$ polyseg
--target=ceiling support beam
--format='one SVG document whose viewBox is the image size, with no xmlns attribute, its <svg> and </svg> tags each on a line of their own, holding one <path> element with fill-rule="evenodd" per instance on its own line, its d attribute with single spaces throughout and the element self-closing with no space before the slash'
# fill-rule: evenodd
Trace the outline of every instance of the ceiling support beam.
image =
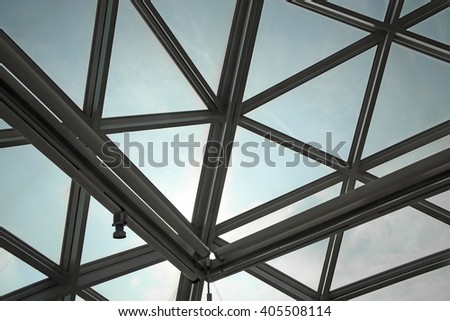
<svg viewBox="0 0 450 321">
<path fill-rule="evenodd" d="M 210 247 L 215 237 L 215 228 L 224 185 L 232 148 L 230 147 L 234 140 L 240 114 L 243 97 L 258 27 L 263 5 L 263 0 L 238 0 L 236 6 L 218 91 L 218 99 L 225 112 L 223 123 L 216 123 L 211 126 L 202 170 L 194 208 L 192 223 L 196 232 L 204 243 Z M 180 280 L 177 300 L 187 300 L 193 297 L 191 293 L 197 293 L 197 299 L 201 294 L 203 284 L 190 284 L 184 280 Z M 210 156 L 208 152 L 211 148 L 219 149 L 220 162 L 210 163 Z"/>
<path fill-rule="evenodd" d="M 361 280 L 331 291 L 329 298 L 331 300 L 348 300 L 377 290 L 420 275 L 450 265 L 450 249 L 442 251 L 388 270 Z"/>
<path fill-rule="evenodd" d="M 216 113 L 224 114 L 224 111 L 215 94 L 185 51 L 150 0 L 132 0 L 133 5 L 134 5 L 139 13 L 158 39 L 196 92 L 205 104 L 207 108 Z"/>
<path fill-rule="evenodd" d="M 333 234 L 356 226 L 415 202 L 424 196 L 450 186 L 450 148 L 383 177 L 373 182 L 324 203 L 293 217 L 222 247 L 215 252 L 217 260 L 213 261 L 211 276 L 215 279 L 240 271 L 248 267 L 289 252 L 322 239 Z"/>
<path fill-rule="evenodd" d="M 108 299 L 96 291 L 91 288 L 87 288 L 77 292 L 77 295 L 81 298 L 86 301 L 108 301 Z"/>
<path fill-rule="evenodd" d="M 0 148 L 4 148 L 18 146 L 28 144 L 28 141 L 19 133 L 14 129 L 2 129 L 4 130 L 0 130 Z"/>
</svg>

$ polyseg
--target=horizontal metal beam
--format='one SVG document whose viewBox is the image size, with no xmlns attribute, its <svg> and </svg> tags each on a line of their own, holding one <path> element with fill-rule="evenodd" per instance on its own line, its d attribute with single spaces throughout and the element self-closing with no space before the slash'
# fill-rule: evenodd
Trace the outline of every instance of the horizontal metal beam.
<svg viewBox="0 0 450 321">
<path fill-rule="evenodd" d="M 309 144 L 303 142 L 291 136 L 285 134 L 270 127 L 246 117 L 241 117 L 239 121 L 240 126 L 261 136 L 267 139 L 277 143 L 285 147 L 301 154 L 309 158 L 332 168 L 345 175 L 350 175 L 350 170 L 347 162 L 333 155 L 327 153 Z"/>
<path fill-rule="evenodd" d="M 42 300 L 40 301 L 49 300 L 58 300 L 64 295 L 64 291 L 58 292 L 59 290 L 64 288 L 69 289 L 69 286 L 65 286 L 59 285 L 52 279 L 45 279 L 16 290 L 5 295 L 0 297 L 0 301 L 11 301 Z"/>
<path fill-rule="evenodd" d="M 348 300 L 377 290 L 420 275 L 446 266 L 450 265 L 450 249 L 442 251 L 388 270 L 353 283 L 331 291 L 329 298 L 331 300 Z"/>
<path fill-rule="evenodd" d="M 150 0 L 132 0 L 133 5 L 134 5 L 139 13 L 158 39 L 186 78 L 203 101 L 208 109 L 216 113 L 223 113 L 224 111 L 215 94 L 185 51 Z"/>
<path fill-rule="evenodd" d="M 240 227 L 272 213 L 276 212 L 276 211 L 315 194 L 337 184 L 342 182 L 343 178 L 342 174 L 335 172 L 296 189 L 271 200 L 225 221 L 217 225 L 216 230 L 217 236 L 224 234 L 232 230 Z"/>
<path fill-rule="evenodd" d="M 91 288 L 87 288 L 77 292 L 77 295 L 81 298 L 86 301 L 108 301 L 108 299 L 96 291 Z"/>
<path fill-rule="evenodd" d="M 407 29 L 415 25 L 449 7 L 450 5 L 450 0 L 439 0 L 437 1 L 430 1 L 424 5 L 409 13 L 403 17 L 399 21 L 399 25 L 406 29 Z"/>
<path fill-rule="evenodd" d="M 140 131 L 164 128 L 205 124 L 222 121 L 222 117 L 213 113 L 210 111 L 189 111 L 185 112 L 177 112 L 156 114 L 118 117 L 105 118 L 101 120 L 100 130 L 106 134 L 125 132 Z"/>
<path fill-rule="evenodd" d="M 222 247 L 215 252 L 217 259 L 212 262 L 212 277 L 219 278 L 224 275 L 236 272 L 265 261 L 324 238 L 337 232 L 351 228 L 410 204 L 435 191 L 450 186 L 450 148 L 437 154 L 415 163 L 366 185 L 324 203 L 293 217 Z"/>
<path fill-rule="evenodd" d="M 60 266 L 35 249 L 17 237 L 6 229 L 0 226 L 0 246 L 13 255 L 29 265 L 38 271 L 51 278 L 60 285 L 68 282 L 67 275 L 64 274 Z"/>
<path fill-rule="evenodd" d="M 29 143 L 23 136 L 14 129 L 2 129 L 4 130 L 0 130 L 0 148 L 4 148 L 16 146 L 24 145 Z"/>
</svg>

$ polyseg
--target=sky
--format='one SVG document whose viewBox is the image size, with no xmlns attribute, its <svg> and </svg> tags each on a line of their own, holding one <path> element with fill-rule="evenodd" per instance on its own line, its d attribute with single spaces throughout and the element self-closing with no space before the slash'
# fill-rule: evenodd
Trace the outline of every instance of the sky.
<svg viewBox="0 0 450 321">
<path fill-rule="evenodd" d="M 121 0 L 104 107 L 104 117 L 207 109 L 131 4 Z M 248 117 L 303 141 L 322 145 L 323 149 L 344 142 L 337 155 L 347 159 L 374 53 L 372 49 L 249 113 Z M 78 106 L 82 106 L 96 1 L 40 0 L 12 1 L 0 0 L 0 26 L 23 48 Z M 70 183 L 70 179 L 31 145 L 0 149 L 0 178 L 5 184 L 0 184 L 0 224 L 55 262 L 59 262 Z M 450 118 L 450 94 L 446 87 L 450 81 L 449 65 L 394 44 L 388 63 L 363 156 L 371 154 Z M 245 100 L 367 35 L 361 31 L 278 0 L 266 0 L 262 16 L 244 98 Z M 450 246 L 450 228 L 409 207 L 345 232 L 332 289 Z M 332 172 L 328 167 L 300 158 L 297 167 L 285 166 L 296 154 L 289 150 L 272 149 L 270 156 L 278 165 L 274 167 L 264 163 L 263 138 L 238 126 L 235 141 L 241 146 L 251 141 L 259 144 L 246 151 L 234 148 L 219 212 L 219 223 Z M 154 0 L 153 3 L 213 90 L 217 88 L 236 1 L 209 0 L 181 1 Z M 127 139 L 122 133 L 108 136 L 125 151 L 125 139 L 144 145 L 144 153 L 136 146 L 128 148 L 129 156 L 145 174 L 187 218 L 191 219 L 201 167 L 188 164 L 188 154 L 184 149 L 180 156 L 186 167 L 175 166 L 173 151 L 169 148 L 169 166 L 158 168 L 148 165 L 149 149 L 156 160 L 162 160 L 164 143 L 172 141 L 177 134 L 182 142 L 192 134 L 200 145 L 194 152 L 195 159 L 201 161 L 210 125 L 198 125 L 130 133 Z M 113 300 L 173 300 L 180 274 L 170 263 L 164 262 L 96 286 L 95 290 Z M 82 264 L 144 244 L 140 238 L 128 229 L 126 240 L 112 240 L 111 214 L 95 200 L 91 199 Z M 448 299 L 449 288 L 441 281 L 449 277 L 450 270 L 445 268 L 364 296 L 359 299 Z M 313 288 L 317 288 L 327 245 L 326 240 L 266 262 Z M 212 289 L 214 300 L 290 300 L 287 296 L 246 273 L 242 272 L 213 283 Z M 337 185 L 221 236 L 228 241 L 233 241 L 338 196 L 341 187 Z M 42 274 L 0 248 L 0 295 L 44 278 Z M 450 146 L 448 136 L 370 171 L 380 177 Z M 450 45 L 448 29 L 450 8 L 416 26 L 412 30 Z M 337 1 L 333 2 L 379 19 L 383 17 L 387 1 Z M 430 199 L 446 209 L 450 209 L 448 193 Z M 257 167 L 243 167 L 243 163 L 250 162 L 248 151 L 261 160 Z M 404 13 L 410 12 L 425 1 L 405 1 Z M 427 296 L 417 297 L 413 290 L 427 282 Z M 37 224 L 44 224 L 46 232 L 36 229 Z M 0 130 L 9 127 L 0 118 Z M 327 132 L 332 132 L 332 142 L 327 142 Z M 116 291 L 125 287 L 131 291 Z"/>
</svg>

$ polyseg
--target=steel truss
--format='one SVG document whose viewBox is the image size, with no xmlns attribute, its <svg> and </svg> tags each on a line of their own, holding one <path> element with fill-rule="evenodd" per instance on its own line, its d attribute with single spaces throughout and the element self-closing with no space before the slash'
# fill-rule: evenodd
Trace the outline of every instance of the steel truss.
<svg viewBox="0 0 450 321">
<path fill-rule="evenodd" d="M 177 300 L 201 300 L 204 281 L 216 281 L 243 270 L 297 300 L 346 300 L 439 268 L 450 264 L 450 249 L 416 260 L 336 289 L 330 290 L 344 231 L 406 206 L 410 206 L 446 224 L 450 224 L 450 212 L 424 199 L 450 189 L 450 148 L 381 178 L 370 175 L 369 170 L 450 134 L 449 120 L 363 159 L 362 153 L 392 43 L 396 43 L 450 64 L 450 46 L 411 32 L 409 28 L 450 6 L 450 1 L 433 1 L 400 18 L 403 0 L 391 0 L 384 20 L 380 21 L 324 1 L 288 0 L 294 10 L 309 10 L 366 31 L 369 35 L 245 101 L 243 97 L 264 0 L 237 0 L 218 92 L 214 93 L 150 0 L 131 0 L 132 3 L 205 104 L 208 110 L 106 118 L 102 118 L 102 113 L 118 8 L 118 0 L 98 0 L 84 103 L 81 111 L 64 93 L 4 32 L 0 30 L 0 114 L 14 129 L 0 130 L 0 148 L 32 144 L 72 178 L 61 260 L 58 264 L 0 226 L 0 246 L 44 274 L 49 278 L 3 296 L 3 300 L 74 300 L 76 295 L 86 300 L 108 300 L 90 287 L 167 260 L 181 271 Z M 197 192 L 192 222 L 187 221 L 169 200 L 118 150 L 119 161 L 130 162 L 130 168 L 106 167 L 100 146 L 110 143 L 107 134 L 191 125 L 211 123 L 208 141 L 216 141 L 225 146 L 234 140 L 236 129 L 240 126 L 278 143 L 293 142 L 285 146 L 334 169 L 333 173 L 220 223 L 216 223 L 227 171 L 227 165 L 212 168 L 203 167 Z M 366 51 L 372 48 L 377 48 L 348 160 L 340 159 L 245 116 L 249 112 Z M 149 244 L 84 264 L 81 260 L 90 196 L 95 198 L 113 214 L 125 209 L 130 215 L 129 227 Z M 312 289 L 264 262 L 326 238 L 330 238 L 318 288 Z M 288 219 L 232 243 L 225 242 L 219 236 L 340 183 L 342 187 L 340 196 Z M 355 189 L 356 180 L 362 181 L 366 186 Z M 224 150 L 225 160 L 230 159 L 231 150 Z M 217 257 L 209 263 L 210 252 Z"/>
</svg>

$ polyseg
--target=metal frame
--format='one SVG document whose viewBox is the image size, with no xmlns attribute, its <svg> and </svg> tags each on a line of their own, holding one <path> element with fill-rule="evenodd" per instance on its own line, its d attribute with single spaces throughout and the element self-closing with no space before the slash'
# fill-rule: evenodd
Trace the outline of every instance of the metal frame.
<svg viewBox="0 0 450 321">
<path fill-rule="evenodd" d="M 201 300 L 205 281 L 214 281 L 244 271 L 297 300 L 346 300 L 439 268 L 450 265 L 450 248 L 333 290 L 331 286 L 343 236 L 346 230 L 406 206 L 410 206 L 446 224 L 450 224 L 450 212 L 430 202 L 425 198 L 450 189 L 450 149 L 445 150 L 381 178 L 370 175 L 369 170 L 450 134 L 450 119 L 436 126 L 363 159 L 362 153 L 392 43 L 396 43 L 450 64 L 450 46 L 411 32 L 409 28 L 450 6 L 450 1 L 432 1 L 401 18 L 402 0 L 391 0 L 383 22 L 324 1 L 288 0 L 294 10 L 309 10 L 366 31 L 369 35 L 245 101 L 243 97 L 264 0 L 237 0 L 218 91 L 214 93 L 150 0 L 130 0 L 209 110 L 102 118 L 102 114 L 119 0 L 98 0 L 84 103 L 82 112 L 61 90 L 4 32 L 0 30 L 0 114 L 14 129 L 0 130 L 0 149 L 31 143 L 73 179 L 70 192 L 61 261 L 56 263 L 0 226 L 0 246 L 41 272 L 49 278 L 3 296 L 2 300 L 74 300 L 77 295 L 86 300 L 108 300 L 90 287 L 167 260 L 181 271 L 177 300 Z M 231 148 L 223 150 L 225 165 L 212 168 L 203 166 L 191 223 L 169 201 L 130 161 L 131 169 L 104 168 L 102 161 L 101 144 L 110 142 L 106 134 L 193 125 L 210 124 L 209 142 L 215 141 L 224 146 L 233 141 L 238 125 L 278 143 L 293 142 L 286 147 L 334 169 L 333 173 L 258 206 L 220 224 L 216 223 L 227 172 L 226 161 L 230 159 Z M 376 51 L 348 159 L 344 160 L 313 148 L 301 141 L 248 118 L 245 114 L 374 47 Z M 81 265 L 85 229 L 91 195 L 113 213 L 126 209 L 130 216 L 129 227 L 149 244 Z M 318 288 L 312 289 L 263 262 L 329 237 L 329 243 Z M 339 183 L 343 183 L 340 196 L 293 217 L 229 244 L 219 236 L 274 212 Z M 356 180 L 364 182 L 365 186 L 355 189 Z M 210 252 L 215 252 L 216 259 L 209 262 Z M 126 156 L 119 153 L 122 160 L 129 162 Z"/>
</svg>

